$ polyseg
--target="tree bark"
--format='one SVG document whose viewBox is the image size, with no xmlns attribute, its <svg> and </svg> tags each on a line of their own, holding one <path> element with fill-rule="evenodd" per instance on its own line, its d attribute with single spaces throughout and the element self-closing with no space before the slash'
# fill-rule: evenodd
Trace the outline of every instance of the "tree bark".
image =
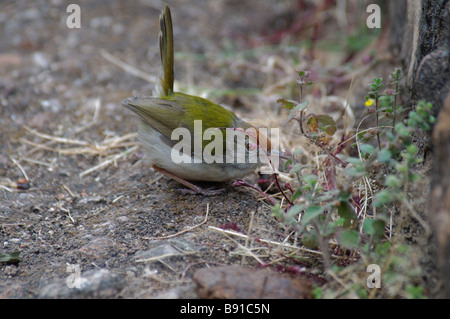
<svg viewBox="0 0 450 319">
<path fill-rule="evenodd" d="M 433 114 L 438 118 L 433 130 L 431 143 L 429 136 L 419 136 L 420 141 L 423 146 L 421 152 L 427 161 L 431 160 L 432 170 L 428 217 L 433 228 L 438 247 L 437 252 L 442 286 L 441 293 L 442 297 L 450 298 L 450 57 L 449 53 L 450 43 L 450 0 L 397 0 L 389 1 L 390 31 L 391 47 L 393 54 L 398 56 L 406 77 L 403 99 L 409 107 L 416 105 L 418 100 L 423 99 L 433 103 Z"/>
<path fill-rule="evenodd" d="M 450 31 L 450 0 L 398 0 L 389 2 L 390 7 L 389 14 L 390 18 L 391 48 L 394 54 L 398 53 L 406 78 L 406 91 L 411 105 L 415 105 L 419 99 L 424 99 L 434 104 L 434 114 L 437 115 L 444 104 L 445 99 L 450 89 L 450 67 L 449 63 Z"/>
<path fill-rule="evenodd" d="M 430 202 L 432 217 L 432 224 L 435 231 L 438 247 L 439 267 L 441 271 L 441 277 L 443 285 L 442 297 L 450 298 L 450 94 L 448 94 L 445 104 L 438 117 L 433 133 L 434 154 L 433 155 L 434 159 L 432 188 Z"/>
</svg>

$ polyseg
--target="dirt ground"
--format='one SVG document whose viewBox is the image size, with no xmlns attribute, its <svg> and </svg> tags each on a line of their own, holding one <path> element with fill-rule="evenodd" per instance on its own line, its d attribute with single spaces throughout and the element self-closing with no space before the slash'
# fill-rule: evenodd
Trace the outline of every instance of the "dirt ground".
<svg viewBox="0 0 450 319">
<path fill-rule="evenodd" d="M 179 184 L 155 174 L 145 162 L 143 151 L 140 147 L 125 158 L 81 178 L 79 173 L 100 163 L 109 153 L 98 156 L 83 153 L 65 154 L 37 149 L 20 138 L 55 148 L 73 148 L 81 145 L 62 143 L 52 143 L 26 130 L 24 126 L 49 135 L 94 143 L 136 132 L 136 119 L 119 104 L 122 99 L 137 94 L 151 94 L 154 85 L 125 72 L 101 57 L 101 49 L 153 75 L 159 72 L 158 42 L 160 1 L 140 1 L 131 5 L 122 1 L 81 1 L 81 29 L 69 29 L 66 25 L 66 1 L 3 1 L 1 5 L 0 80 L 1 103 L 0 114 L 1 147 L 0 156 L 0 171 L 4 186 L 15 182 L 24 175 L 11 159 L 17 159 L 30 180 L 31 188 L 21 191 L 13 187 L 13 193 L 1 188 L 0 213 L 1 253 L 21 251 L 19 265 L 1 265 L 0 296 L 6 298 L 65 297 L 154 297 L 171 288 L 189 288 L 178 293 L 185 297 L 196 297 L 190 278 L 195 269 L 209 265 L 214 266 L 240 262 L 240 257 L 230 258 L 229 253 L 236 245 L 204 226 L 169 240 L 155 240 L 151 238 L 176 233 L 201 223 L 208 211 L 207 225 L 218 226 L 234 223 L 241 229 L 247 230 L 252 210 L 256 213 L 255 224 L 269 228 L 278 226 L 270 217 L 270 212 L 255 200 L 255 193 L 247 189 L 228 187 L 226 195 L 210 197 L 180 195 Z M 230 1 L 228 7 L 218 2 L 198 1 L 192 6 L 186 1 L 174 1 L 172 7 L 177 50 L 201 54 L 213 54 L 221 49 L 210 45 L 223 45 L 225 36 L 243 29 L 258 33 L 258 26 L 252 26 L 246 12 L 247 3 Z M 67 289 L 66 280 L 73 273 L 68 270 L 69 265 L 77 265 L 80 275 L 96 277 L 101 288 Z M 140 260 L 156 256 L 160 253 L 174 254 L 162 262 Z M 268 1 L 250 14 L 267 16 Z M 194 70 L 195 81 L 207 80 L 210 75 Z M 186 67 L 179 63 L 177 78 L 184 78 Z M 138 144 L 134 136 L 126 142 Z"/>
<path fill-rule="evenodd" d="M 163 1 L 78 1 L 81 8 L 81 29 L 69 29 L 66 25 L 68 1 L 60 0 L 46 1 L 1 1 L 0 6 L 0 161 L 0 255 L 20 251 L 20 263 L 0 265 L 0 298 L 87 298 L 198 298 L 192 276 L 196 270 L 207 267 L 238 264 L 254 267 L 258 264 L 255 258 L 243 258 L 239 252 L 245 240 L 227 235 L 209 226 L 248 232 L 253 213 L 252 236 L 276 241 L 285 237 L 285 230 L 270 216 L 271 211 L 252 189 L 227 185 L 224 195 L 208 197 L 180 194 L 181 185 L 155 173 L 145 161 L 145 155 L 136 138 L 137 122 L 134 116 L 120 105 L 121 99 L 140 94 L 151 94 L 155 84 L 113 64 L 107 57 L 114 56 L 152 76 L 158 75 L 160 65 L 158 43 L 159 15 Z M 249 57 L 255 68 L 235 66 L 226 71 L 236 52 L 244 52 L 292 22 L 286 12 L 292 12 L 290 1 L 246 1 L 178 1 L 170 1 L 174 23 L 176 78 L 182 88 L 205 88 L 211 99 L 228 106 L 245 118 L 269 119 L 274 110 L 247 107 L 251 95 L 240 98 L 233 94 L 220 94 L 225 89 L 260 88 L 272 80 L 259 73 L 259 59 Z M 84 281 L 81 289 L 68 288 L 68 281 L 79 274 Z M 18 189 L 16 184 L 26 174 L 30 182 L 30 189 Z M 257 174 L 245 178 L 250 183 L 256 183 Z M 275 78 L 284 77 L 280 69 L 275 70 Z M 95 167 L 109 158 L 109 165 Z M 186 231 L 172 238 L 163 237 Z"/>
</svg>

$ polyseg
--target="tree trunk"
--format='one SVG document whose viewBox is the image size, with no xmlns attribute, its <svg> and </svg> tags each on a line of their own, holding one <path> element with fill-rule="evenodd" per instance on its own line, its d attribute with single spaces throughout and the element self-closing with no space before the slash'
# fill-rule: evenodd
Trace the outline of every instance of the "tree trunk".
<svg viewBox="0 0 450 319">
<path fill-rule="evenodd" d="M 450 93 L 446 100 L 445 105 L 440 112 L 433 133 L 434 155 L 434 161 L 432 187 L 430 202 L 433 226 L 435 231 L 438 244 L 439 267 L 441 270 L 441 276 L 443 283 L 442 297 L 450 298 Z"/>
<path fill-rule="evenodd" d="M 389 2 L 390 8 L 389 12 L 391 24 L 391 47 L 394 53 L 398 53 L 406 76 L 406 83 L 408 98 L 412 106 L 416 104 L 418 100 L 423 99 L 433 103 L 436 116 L 444 104 L 447 95 L 450 90 L 450 68 L 449 64 L 450 30 L 450 0 L 398 0 Z"/>
<path fill-rule="evenodd" d="M 450 61 L 449 49 L 450 45 L 450 0 L 397 0 L 389 2 L 390 30 L 391 48 L 394 54 L 400 57 L 406 79 L 403 100 L 408 102 L 410 107 L 416 104 L 418 100 L 423 99 L 433 103 L 433 113 L 438 118 L 433 130 L 431 143 L 429 136 L 419 136 L 419 144 L 423 145 L 422 153 L 426 161 L 431 160 L 432 171 L 429 210 L 427 215 L 434 230 L 434 237 L 438 245 L 437 253 L 439 266 L 441 273 L 440 279 L 442 284 L 441 297 L 450 298 Z"/>
</svg>

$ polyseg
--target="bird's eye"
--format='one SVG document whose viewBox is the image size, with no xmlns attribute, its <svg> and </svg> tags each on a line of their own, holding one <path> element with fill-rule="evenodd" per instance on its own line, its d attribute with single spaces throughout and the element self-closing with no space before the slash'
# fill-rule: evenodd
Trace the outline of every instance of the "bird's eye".
<svg viewBox="0 0 450 319">
<path fill-rule="evenodd" d="M 245 144 L 245 148 L 246 146 L 247 151 L 251 151 L 256 149 L 258 147 L 257 144 L 253 143 L 252 142 L 249 138 L 246 138 Z"/>
</svg>

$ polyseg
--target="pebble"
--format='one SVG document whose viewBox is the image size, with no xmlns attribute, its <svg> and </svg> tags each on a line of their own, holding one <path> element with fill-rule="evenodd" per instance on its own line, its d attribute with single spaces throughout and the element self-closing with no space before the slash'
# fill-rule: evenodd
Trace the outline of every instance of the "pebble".
<svg viewBox="0 0 450 319">
<path fill-rule="evenodd" d="M 111 253 L 116 245 L 113 240 L 105 237 L 100 237 L 91 241 L 87 244 L 83 246 L 79 249 L 79 251 L 91 257 L 96 259 L 105 258 Z"/>
<path fill-rule="evenodd" d="M 42 288 L 38 294 L 38 298 L 51 299 L 62 298 L 66 299 L 71 298 L 110 298 L 117 297 L 117 294 L 124 288 L 125 282 L 123 276 L 106 269 L 94 269 L 81 274 L 73 286 L 67 283 L 70 281 L 68 273 L 67 278 L 49 284 Z"/>
<path fill-rule="evenodd" d="M 53 99 L 45 100 L 41 101 L 41 104 L 44 109 L 44 110 L 54 112 L 52 113 L 56 113 L 63 109 L 61 108 L 63 107 L 60 101 L 54 98 Z"/>
<path fill-rule="evenodd" d="M 311 291 L 312 287 L 308 280 L 302 277 L 285 275 L 269 269 L 251 269 L 240 266 L 224 266 L 212 268 L 204 268 L 196 271 L 192 277 L 197 287 L 197 292 L 199 297 L 205 299 L 268 299 L 308 299 L 312 298 Z"/>
</svg>

